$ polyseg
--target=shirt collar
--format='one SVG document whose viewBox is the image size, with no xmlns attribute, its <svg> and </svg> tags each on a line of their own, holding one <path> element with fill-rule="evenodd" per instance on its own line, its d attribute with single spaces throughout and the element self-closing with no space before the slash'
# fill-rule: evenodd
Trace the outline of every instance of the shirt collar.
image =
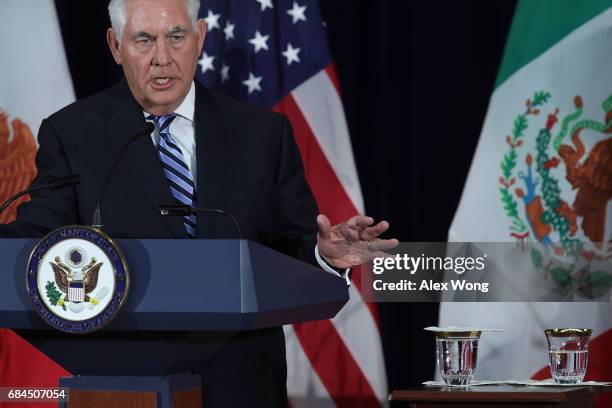
<svg viewBox="0 0 612 408">
<path fill-rule="evenodd" d="M 178 107 L 174 112 L 178 115 L 192 122 L 194 118 L 195 104 L 195 85 L 193 81 L 192 81 L 189 92 Z M 144 110 L 143 112 L 146 118 L 149 114 Z"/>
<path fill-rule="evenodd" d="M 176 114 L 189 120 L 189 121 L 193 121 L 194 117 L 195 105 L 195 85 L 193 81 L 192 82 L 188 93 L 182 102 L 175 111 Z"/>
</svg>

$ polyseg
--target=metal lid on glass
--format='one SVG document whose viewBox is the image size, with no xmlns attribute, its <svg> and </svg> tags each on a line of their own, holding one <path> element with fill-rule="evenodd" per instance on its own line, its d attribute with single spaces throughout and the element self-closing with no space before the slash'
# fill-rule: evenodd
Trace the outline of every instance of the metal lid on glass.
<svg viewBox="0 0 612 408">
<path fill-rule="evenodd" d="M 554 328 L 550 329 L 545 329 L 544 331 L 547 336 L 556 337 L 563 337 L 580 335 L 585 336 L 590 336 L 592 333 L 592 329 L 580 328 Z"/>
<path fill-rule="evenodd" d="M 456 338 L 471 338 L 478 339 L 482 333 L 488 331 L 495 332 L 499 332 L 503 330 L 499 329 L 490 329 L 474 327 L 464 327 L 450 326 L 442 327 L 430 326 L 423 329 L 425 330 L 434 332 L 437 338 L 443 339 Z"/>
</svg>

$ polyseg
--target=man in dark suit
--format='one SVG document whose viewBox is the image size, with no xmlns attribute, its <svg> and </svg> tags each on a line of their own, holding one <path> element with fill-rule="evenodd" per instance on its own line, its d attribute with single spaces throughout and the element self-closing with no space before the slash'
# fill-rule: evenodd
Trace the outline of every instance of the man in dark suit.
<svg viewBox="0 0 612 408">
<path fill-rule="evenodd" d="M 377 238 L 389 227 L 385 221 L 375 224 L 370 217 L 357 216 L 332 227 L 326 216 L 320 215 L 304 175 L 303 168 L 288 120 L 283 116 L 211 92 L 193 80 L 206 31 L 205 22 L 197 19 L 199 0 L 114 0 L 108 5 L 113 27 L 107 31 L 107 39 L 115 61 L 123 67 L 125 79 L 107 90 L 68 106 L 43 121 L 38 136 L 40 148 L 35 161 L 39 172 L 33 184 L 43 184 L 57 177 L 78 173 L 82 182 L 74 189 L 34 193 L 31 201 L 19 207 L 17 222 L 0 226 L 0 236 L 40 236 L 58 227 L 70 224 L 90 224 L 104 176 L 130 135 L 143 129 L 147 118 L 156 121 L 156 130 L 153 135 L 139 138 L 129 146 L 111 179 L 101 205 L 105 233 L 117 238 L 221 238 L 236 237 L 229 220 L 213 216 L 186 218 L 159 217 L 158 206 L 177 202 L 194 206 L 224 209 L 236 217 L 245 237 L 336 273 L 371 259 L 374 252 L 395 246 L 397 241 Z M 286 367 L 282 328 L 239 333 L 203 366 L 205 406 L 286 406 Z"/>
</svg>

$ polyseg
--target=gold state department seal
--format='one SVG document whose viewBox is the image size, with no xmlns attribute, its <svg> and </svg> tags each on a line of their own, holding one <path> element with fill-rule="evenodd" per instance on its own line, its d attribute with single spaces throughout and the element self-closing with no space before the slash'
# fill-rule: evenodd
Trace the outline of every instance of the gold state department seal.
<svg viewBox="0 0 612 408">
<path fill-rule="evenodd" d="M 60 228 L 50 233 L 39 242 L 32 252 L 28 266 L 26 280 L 28 292 L 36 310 L 43 320 L 56 329 L 72 333 L 86 333 L 94 331 L 110 323 L 119 311 L 127 296 L 129 285 L 129 274 L 125 259 L 118 246 L 104 233 L 94 228 L 83 226 L 69 226 Z"/>
</svg>

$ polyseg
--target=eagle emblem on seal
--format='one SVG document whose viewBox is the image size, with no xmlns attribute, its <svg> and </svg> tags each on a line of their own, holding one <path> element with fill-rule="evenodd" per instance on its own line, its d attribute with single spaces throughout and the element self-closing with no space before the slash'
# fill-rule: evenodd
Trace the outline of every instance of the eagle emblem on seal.
<svg viewBox="0 0 612 408">
<path fill-rule="evenodd" d="M 47 296 L 49 300 L 54 306 L 58 306 L 65 310 L 66 304 L 70 302 L 76 305 L 82 302 L 89 303 L 94 307 L 99 301 L 90 294 L 96 289 L 98 282 L 98 275 L 104 262 L 98 262 L 96 258 L 92 257 L 89 263 L 85 264 L 86 257 L 85 252 L 82 248 L 75 247 L 68 250 L 65 255 L 63 262 L 60 256 L 56 256 L 49 264 L 52 268 L 55 282 L 48 281 L 47 286 Z"/>
</svg>

